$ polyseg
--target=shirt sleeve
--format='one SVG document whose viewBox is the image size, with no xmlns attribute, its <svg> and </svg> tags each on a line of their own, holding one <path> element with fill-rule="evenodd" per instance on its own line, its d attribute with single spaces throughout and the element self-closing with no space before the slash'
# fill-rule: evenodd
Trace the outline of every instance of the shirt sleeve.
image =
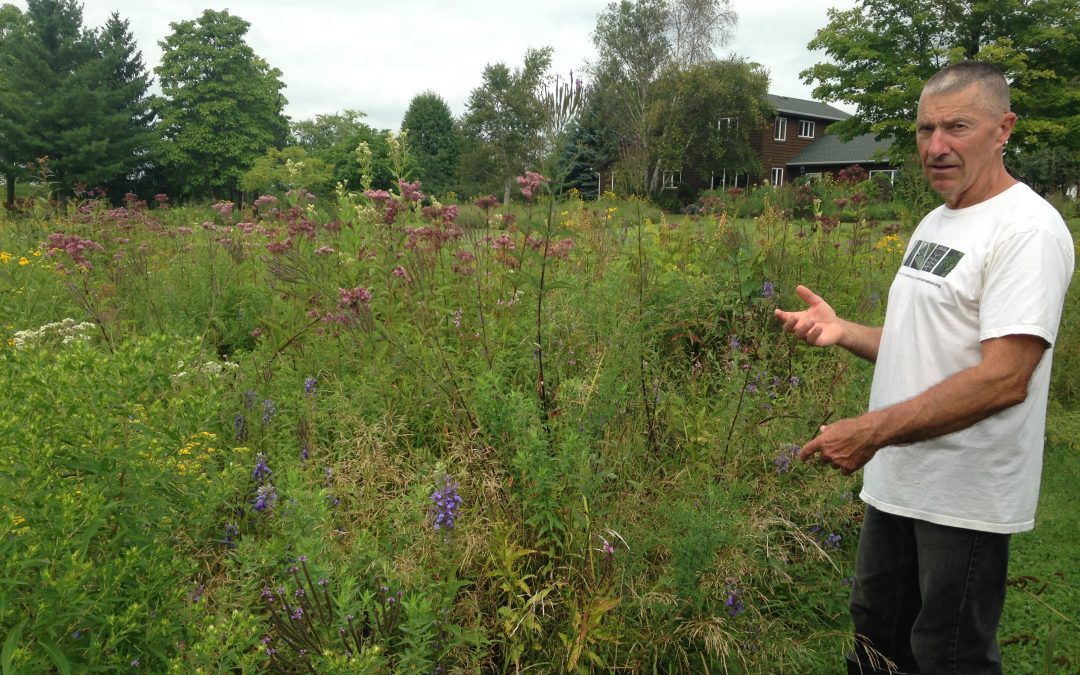
<svg viewBox="0 0 1080 675">
<path fill-rule="evenodd" d="M 1055 342 L 1066 291 L 1073 274 L 1074 258 L 1071 240 L 1064 241 L 1052 231 L 1040 226 L 1011 234 L 997 244 L 985 270 L 983 293 L 980 304 L 980 341 L 1015 334 L 1033 335 L 1041 338 L 1052 346 Z"/>
</svg>

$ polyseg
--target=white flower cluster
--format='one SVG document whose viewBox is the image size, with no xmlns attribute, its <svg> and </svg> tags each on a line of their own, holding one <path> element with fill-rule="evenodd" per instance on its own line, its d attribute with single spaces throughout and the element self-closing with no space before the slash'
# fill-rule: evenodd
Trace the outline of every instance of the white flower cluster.
<svg viewBox="0 0 1080 675">
<path fill-rule="evenodd" d="M 11 343 L 17 350 L 29 346 L 46 342 L 57 341 L 64 346 L 78 341 L 88 341 L 90 337 L 89 332 L 93 331 L 96 327 L 94 323 L 87 322 L 77 323 L 71 318 L 66 318 L 60 321 L 44 324 L 36 329 L 19 331 L 13 335 Z"/>
<path fill-rule="evenodd" d="M 226 361 L 207 361 L 200 363 L 195 363 L 191 365 L 190 370 L 185 370 L 186 363 L 182 360 L 177 362 L 176 368 L 178 372 L 170 377 L 175 381 L 188 377 L 190 373 L 205 375 L 212 378 L 220 376 L 224 372 L 228 370 L 233 370 L 239 367 L 237 363 Z"/>
</svg>

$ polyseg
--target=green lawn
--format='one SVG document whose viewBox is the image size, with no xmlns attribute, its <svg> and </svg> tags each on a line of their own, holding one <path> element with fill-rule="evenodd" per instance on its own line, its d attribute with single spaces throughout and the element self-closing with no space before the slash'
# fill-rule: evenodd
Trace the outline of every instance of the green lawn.
<svg viewBox="0 0 1080 675">
<path fill-rule="evenodd" d="M 1080 430 L 1080 414 L 1051 416 L 1045 460 L 1040 506 L 1034 531 L 1014 536 L 1010 566 L 1010 588 L 999 636 L 1002 641 L 1007 673 L 1080 673 L 1080 555 L 1080 540 L 1077 536 L 1076 494 L 1080 478 L 1080 447 L 1076 432 Z"/>
</svg>

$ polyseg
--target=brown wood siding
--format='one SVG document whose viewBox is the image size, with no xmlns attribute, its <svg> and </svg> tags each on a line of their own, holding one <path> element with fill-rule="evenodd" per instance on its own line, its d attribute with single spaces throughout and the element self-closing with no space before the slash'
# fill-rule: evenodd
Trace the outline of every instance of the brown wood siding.
<svg viewBox="0 0 1080 675">
<path fill-rule="evenodd" d="M 766 126 L 761 129 L 750 133 L 750 144 L 757 152 L 761 158 L 763 175 L 758 179 L 769 179 L 773 168 L 784 168 L 784 183 L 788 182 L 796 176 L 787 165 L 791 161 L 817 139 L 824 134 L 832 121 L 817 119 L 810 117 L 799 117 L 783 115 L 787 120 L 787 133 L 785 142 L 774 140 L 775 118 L 770 118 Z M 799 138 L 799 123 L 803 120 L 815 122 L 814 138 Z"/>
</svg>

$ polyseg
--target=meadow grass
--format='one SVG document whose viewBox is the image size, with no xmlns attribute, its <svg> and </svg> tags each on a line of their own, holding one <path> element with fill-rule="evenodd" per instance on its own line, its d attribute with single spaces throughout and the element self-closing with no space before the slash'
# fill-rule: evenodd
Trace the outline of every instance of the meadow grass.
<svg viewBox="0 0 1080 675">
<path fill-rule="evenodd" d="M 766 203 L 756 219 L 733 219 L 724 211 L 675 219 L 638 200 L 542 200 L 512 208 L 422 206 L 399 194 L 373 200 L 342 194 L 335 203 L 263 198 L 253 207 L 149 208 L 133 199 L 121 210 L 96 201 L 4 218 L 0 278 L 4 344 L 0 352 L 0 495 L 0 615 L 2 672 L 499 672 L 540 671 L 833 673 L 851 639 L 846 607 L 859 521 L 858 480 L 791 457 L 821 423 L 865 410 L 871 367 L 843 353 L 805 348 L 777 330 L 771 309 L 793 304 L 796 283 L 813 285 L 846 317 L 879 322 L 905 235 L 887 224 L 795 219 Z M 1076 455 L 1077 287 L 1073 286 L 1059 343 L 1042 507 L 1036 532 L 1016 537 L 1010 594 L 1001 633 L 1009 672 L 1070 672 L 1077 667 L 1075 544 L 1069 506 L 1078 464 Z"/>
</svg>

